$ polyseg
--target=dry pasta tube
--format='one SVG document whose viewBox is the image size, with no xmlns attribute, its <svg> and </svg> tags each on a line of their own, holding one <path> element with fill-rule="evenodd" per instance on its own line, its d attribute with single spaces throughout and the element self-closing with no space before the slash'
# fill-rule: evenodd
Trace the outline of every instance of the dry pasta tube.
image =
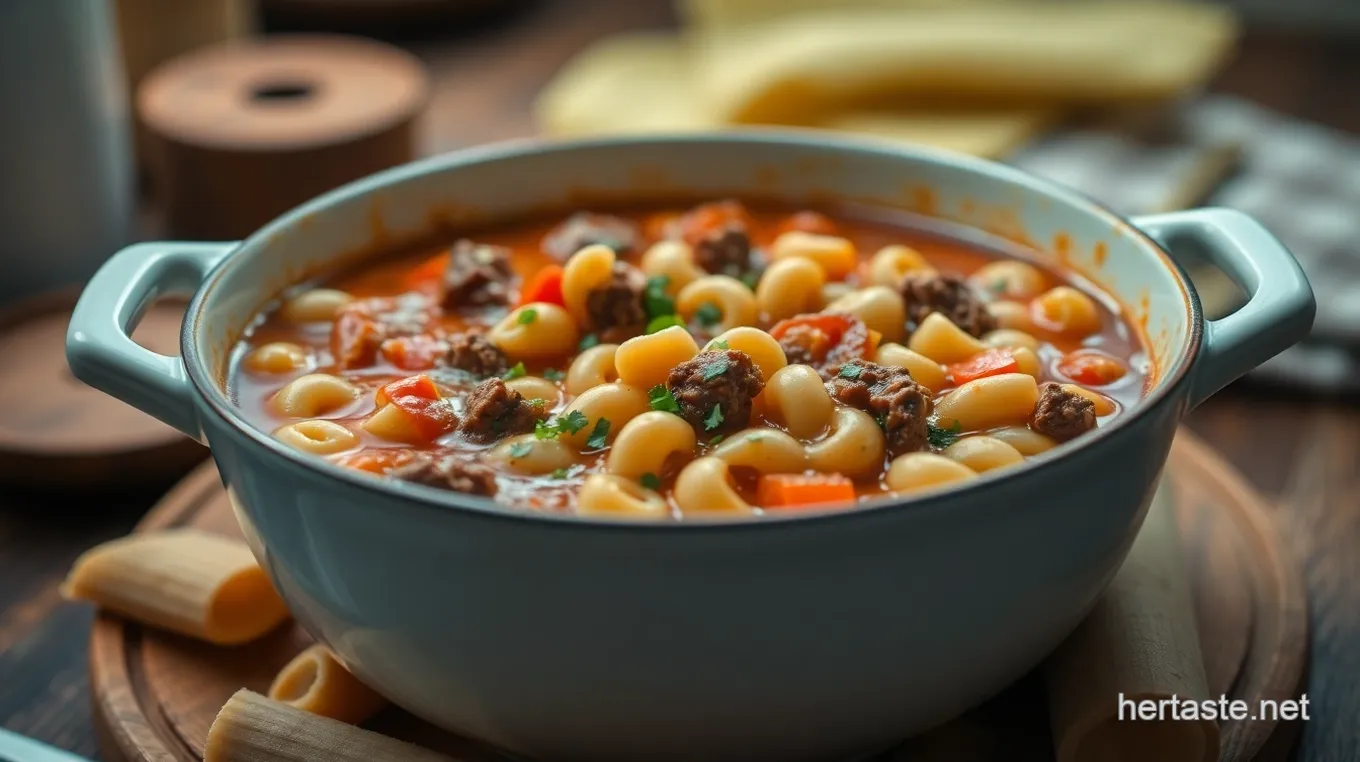
<svg viewBox="0 0 1360 762">
<path fill-rule="evenodd" d="M 232 696 L 219 712 L 209 731 L 204 751 L 204 762 L 294 762 L 298 760 L 322 760 L 336 762 L 455 762 L 450 757 L 330 718 L 314 714 L 243 689 Z"/>
<path fill-rule="evenodd" d="M 289 618 L 289 612 L 243 541 L 189 529 L 179 529 L 130 536 L 99 545 L 83 554 L 74 565 L 61 590 L 68 599 L 90 601 L 107 610 L 149 625 L 220 645 L 233 645 L 259 638 Z"/>
<path fill-rule="evenodd" d="M 380 711 L 387 703 L 385 698 L 358 680 L 338 661 L 327 647 L 317 643 L 299 654 L 284 667 L 275 678 L 269 689 L 269 698 L 314 714 L 352 724 L 360 724 Z"/>
</svg>

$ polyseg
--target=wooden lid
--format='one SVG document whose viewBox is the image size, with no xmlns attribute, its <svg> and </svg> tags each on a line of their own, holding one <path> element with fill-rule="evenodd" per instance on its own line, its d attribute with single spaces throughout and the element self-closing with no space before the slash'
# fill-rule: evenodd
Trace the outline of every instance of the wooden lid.
<svg viewBox="0 0 1360 762">
<path fill-rule="evenodd" d="M 0 481 L 31 486 L 83 487 L 113 485 L 135 486 L 141 481 L 174 476 L 205 457 L 206 449 L 177 431 L 129 405 L 83 384 L 70 373 L 65 356 L 65 335 L 79 291 L 67 290 L 38 296 L 0 311 L 0 355 L 8 359 L 0 365 Z M 164 302 L 150 308 L 133 336 L 143 346 L 165 354 L 177 355 L 184 303 Z"/>
<path fill-rule="evenodd" d="M 142 83 L 137 96 L 139 115 L 148 128 L 163 137 L 185 144 L 231 151 L 287 151 L 344 143 L 379 133 L 411 120 L 423 108 L 428 92 L 428 79 L 418 59 L 396 47 L 360 38 L 331 35 L 284 35 L 230 42 L 203 48 L 155 68 Z"/>
<path fill-rule="evenodd" d="M 1186 550 L 1210 692 L 1255 703 L 1262 697 L 1294 696 L 1302 674 L 1307 628 L 1305 591 L 1300 573 L 1287 553 L 1265 503 L 1235 471 L 1195 438 L 1183 432 L 1178 436 L 1166 470 Z M 202 762 L 206 734 L 220 707 L 241 687 L 265 693 L 277 671 L 312 640 L 293 622 L 257 641 L 239 647 L 221 648 L 150 629 L 104 613 L 94 624 L 90 651 L 91 681 L 104 758 L 129 762 Z M 961 762 L 1052 762 L 1042 685 L 1029 678 L 961 718 L 914 740 L 888 759 Z M 148 514 L 136 531 L 188 527 L 240 537 L 229 497 L 214 466 L 209 462 L 185 479 Z M 370 729 L 432 748 L 467 762 L 492 762 L 501 756 L 434 728 L 397 709 L 387 709 L 367 725 Z M 1263 755 L 1267 740 L 1295 729 L 1264 720 L 1223 722 L 1221 762 L 1264 762 L 1282 757 Z"/>
</svg>

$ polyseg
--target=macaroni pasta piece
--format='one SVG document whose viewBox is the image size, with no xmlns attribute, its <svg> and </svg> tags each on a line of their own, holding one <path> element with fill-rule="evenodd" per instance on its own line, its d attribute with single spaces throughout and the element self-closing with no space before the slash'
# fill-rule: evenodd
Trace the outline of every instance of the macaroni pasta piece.
<svg viewBox="0 0 1360 762">
<path fill-rule="evenodd" d="M 704 515 L 720 514 L 741 515 L 753 513 L 752 508 L 733 487 L 727 463 L 718 457 L 703 457 L 692 462 L 682 470 L 676 480 L 673 493 L 676 503 L 685 514 Z"/>
<path fill-rule="evenodd" d="M 658 476 L 665 473 L 668 461 L 677 456 L 686 460 L 693 456 L 697 440 L 694 429 L 681 418 L 668 412 L 648 411 L 634 418 L 622 427 L 607 458 L 606 468 L 609 473 L 637 480 L 647 474 Z"/>
<path fill-rule="evenodd" d="M 316 644 L 297 655 L 277 674 L 268 691 L 268 698 L 313 714 L 356 725 L 364 722 L 386 706 L 386 699 L 353 676 L 324 645 Z"/>
<path fill-rule="evenodd" d="M 153 627 L 164 629 L 218 645 L 234 645 L 254 640 L 270 631 L 289 618 L 289 612 L 244 542 L 187 528 L 132 535 L 102 544 L 78 557 L 61 590 L 66 599 L 91 601 L 102 608 Z"/>
</svg>

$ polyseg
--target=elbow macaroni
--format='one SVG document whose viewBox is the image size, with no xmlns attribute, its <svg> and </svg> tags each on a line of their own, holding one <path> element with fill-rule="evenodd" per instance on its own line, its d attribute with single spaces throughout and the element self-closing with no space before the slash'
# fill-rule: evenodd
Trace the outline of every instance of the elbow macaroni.
<svg viewBox="0 0 1360 762">
<path fill-rule="evenodd" d="M 584 351 L 573 360 L 567 371 L 565 381 L 566 391 L 573 395 L 578 395 L 593 387 L 618 380 L 615 359 L 619 344 L 600 344 Z"/>
<path fill-rule="evenodd" d="M 1102 324 L 1101 316 L 1093 300 L 1085 294 L 1070 286 L 1058 286 L 1036 297 L 1031 303 L 1031 319 L 1035 322 L 1061 333 L 1083 338 L 1099 331 Z"/>
<path fill-rule="evenodd" d="M 526 400 L 543 400 L 549 410 L 561 400 L 560 391 L 555 383 L 544 378 L 533 376 L 525 376 L 504 382 L 507 388 L 518 393 Z"/>
<path fill-rule="evenodd" d="M 774 240 L 769 250 L 774 261 L 794 257 L 799 257 L 811 260 L 821 266 L 829 280 L 842 280 L 855 269 L 857 261 L 857 251 L 853 243 L 847 239 L 837 236 L 822 235 L 798 231 L 790 231 L 782 234 Z"/>
<path fill-rule="evenodd" d="M 643 273 L 650 278 L 663 276 L 668 280 L 664 292 L 673 296 L 690 283 L 706 275 L 705 271 L 694 263 L 692 247 L 682 241 L 672 240 L 663 240 L 650 247 L 643 255 L 640 263 Z"/>
<path fill-rule="evenodd" d="M 925 318 L 913 333 L 908 343 L 910 349 L 940 364 L 961 363 L 982 351 L 986 348 L 975 338 L 960 328 L 942 314 L 935 311 Z"/>
<path fill-rule="evenodd" d="M 665 473 L 668 461 L 676 457 L 688 459 L 693 456 L 697 442 L 694 430 L 685 420 L 668 412 L 648 411 L 632 419 L 620 430 L 606 461 L 606 472 L 635 480 L 648 473 L 659 476 Z"/>
<path fill-rule="evenodd" d="M 1012 299 L 1027 300 L 1036 296 L 1044 290 L 1047 279 L 1039 269 L 1028 263 L 1017 260 L 1000 260 L 981 267 L 969 278 L 970 283 L 982 292 Z"/>
<path fill-rule="evenodd" d="M 803 445 L 787 433 L 768 428 L 752 428 L 740 432 L 725 439 L 711 454 L 731 466 L 750 467 L 762 474 L 781 474 L 800 473 L 808 469 L 808 457 Z"/>
<path fill-rule="evenodd" d="M 612 383 L 590 389 L 573 400 L 564 410 L 563 415 L 579 411 L 587 420 L 586 426 L 573 434 L 563 434 L 559 438 L 578 450 L 584 449 L 592 431 L 600 419 L 607 419 L 610 423 L 606 442 L 613 442 L 630 421 L 648 411 L 650 407 L 646 389 L 624 383 Z"/>
<path fill-rule="evenodd" d="M 721 319 L 717 326 L 718 331 L 726 331 L 736 327 L 753 325 L 756 321 L 757 313 L 756 298 L 749 288 L 739 280 L 725 275 L 709 275 L 696 280 L 681 289 L 676 299 L 676 310 L 687 321 L 693 320 L 698 310 L 706 304 L 712 304 L 721 313 Z"/>
<path fill-rule="evenodd" d="M 718 457 L 703 457 L 693 461 L 680 472 L 674 485 L 673 496 L 681 511 L 687 514 L 749 514 L 753 512 L 752 507 L 737 493 L 732 484 L 728 464 Z"/>
<path fill-rule="evenodd" d="M 724 341 L 729 349 L 742 352 L 749 356 L 761 374 L 763 381 L 768 382 L 772 375 L 788 364 L 782 346 L 768 333 L 756 328 L 743 326 L 731 329 L 717 336 L 705 349 L 709 349 Z"/>
<path fill-rule="evenodd" d="M 333 320 L 341 309 L 353 301 L 353 297 L 346 292 L 334 289 L 316 288 L 302 293 L 288 300 L 279 311 L 285 320 L 295 323 L 323 322 Z"/>
<path fill-rule="evenodd" d="M 1023 422 L 1030 418 L 1038 399 L 1038 387 L 1034 377 L 1021 373 L 1010 373 L 986 377 L 967 382 L 948 394 L 935 407 L 935 415 L 941 427 L 952 428 L 956 423 L 963 431 L 976 431 Z"/>
<path fill-rule="evenodd" d="M 900 341 L 905 333 L 906 313 L 905 302 L 900 293 L 886 286 L 871 286 L 863 289 L 856 290 L 827 305 L 825 312 L 849 313 L 857 317 L 871 330 L 879 332 L 885 341 Z"/>
<path fill-rule="evenodd" d="M 306 368 L 310 363 L 310 353 L 300 345 L 287 342 L 272 342 L 258 347 L 247 355 L 242 362 L 245 367 L 255 373 L 275 375 L 289 373 Z"/>
<path fill-rule="evenodd" d="M 834 405 L 818 373 L 807 365 L 789 365 L 772 374 L 763 393 L 766 403 L 766 412 L 778 423 L 782 425 L 795 437 L 802 439 L 810 439 L 821 434 L 831 422 L 834 411 Z"/>
<path fill-rule="evenodd" d="M 830 433 L 823 440 L 807 445 L 806 450 L 810 467 L 823 473 L 839 473 L 851 478 L 857 478 L 872 475 L 882 468 L 886 444 L 882 430 L 871 416 L 857 409 L 841 406 L 835 412 Z"/>
<path fill-rule="evenodd" d="M 771 262 L 756 285 L 755 298 L 758 309 L 769 321 L 773 322 L 820 309 L 823 303 L 823 289 L 826 284 L 826 275 L 821 266 L 814 261 L 798 256 Z"/>
<path fill-rule="evenodd" d="M 360 392 L 354 385 L 340 377 L 322 373 L 304 375 L 291 381 L 277 392 L 271 400 L 273 408 L 283 416 L 295 418 L 312 418 L 344 410 L 359 398 Z"/>
<path fill-rule="evenodd" d="M 341 424 L 327 420 L 309 420 L 283 426 L 274 432 L 274 438 L 300 451 L 318 455 L 330 455 L 354 448 L 360 444 L 358 436 Z"/>
<path fill-rule="evenodd" d="M 933 393 L 938 393 L 948 382 L 947 372 L 943 366 L 931 359 L 902 345 L 889 343 L 879 346 L 874 360 L 877 364 L 906 368 L 913 380 Z"/>
<path fill-rule="evenodd" d="M 1023 454 L 1010 444 L 990 436 L 973 436 L 960 439 L 945 449 L 941 454 L 945 457 L 960 463 L 979 473 L 1021 463 L 1024 458 Z"/>
<path fill-rule="evenodd" d="M 977 473 L 964 464 L 937 454 L 926 452 L 915 452 L 902 455 L 892 461 L 885 480 L 889 488 L 896 492 L 903 493 L 916 492 L 977 478 Z"/>
<path fill-rule="evenodd" d="M 877 251 L 869 263 L 869 279 L 872 284 L 897 289 L 907 274 L 932 274 L 934 270 L 920 253 L 911 247 L 900 245 L 888 245 Z"/>
<path fill-rule="evenodd" d="M 576 349 L 579 339 L 577 323 L 567 311 L 555 304 L 535 302 L 513 310 L 488 332 L 487 339 L 511 358 L 518 360 L 551 358 L 567 355 Z M 532 311 L 532 319 L 522 317 L 527 311 Z"/>
<path fill-rule="evenodd" d="M 489 456 L 511 472 L 527 475 L 544 475 L 560 469 L 565 469 L 577 463 L 577 453 L 571 447 L 556 439 L 539 440 L 532 433 L 505 439 L 490 451 Z"/>
<path fill-rule="evenodd" d="M 699 352 L 698 346 L 691 334 L 680 326 L 672 326 L 656 333 L 635 337 L 626 341 L 617 348 L 614 357 L 614 364 L 620 382 L 647 389 L 659 384 L 664 384 L 675 366 L 696 356 Z"/>
<path fill-rule="evenodd" d="M 617 518 L 651 520 L 664 518 L 670 515 L 670 509 L 665 500 L 657 492 L 642 487 L 632 480 L 617 476 L 604 474 L 591 474 L 584 482 L 578 495 L 578 511 L 584 515 Z"/>
<path fill-rule="evenodd" d="M 584 247 L 569 258 L 564 266 L 561 289 L 566 310 L 577 323 L 584 325 L 588 323 L 589 317 L 587 307 L 590 292 L 608 284 L 613 276 L 613 271 L 617 258 L 615 252 L 609 247 L 602 244 L 595 244 Z"/>
</svg>

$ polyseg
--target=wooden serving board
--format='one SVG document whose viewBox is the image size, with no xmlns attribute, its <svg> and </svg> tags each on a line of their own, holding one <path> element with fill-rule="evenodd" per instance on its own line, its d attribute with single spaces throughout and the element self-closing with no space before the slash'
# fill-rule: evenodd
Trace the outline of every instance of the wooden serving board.
<svg viewBox="0 0 1360 762">
<path fill-rule="evenodd" d="M 1191 434 L 1179 435 L 1167 466 L 1187 553 L 1210 692 L 1249 701 L 1298 696 L 1307 641 L 1306 594 L 1298 569 L 1286 554 L 1266 503 L 1227 465 Z M 93 628 L 90 657 L 95 711 L 105 758 L 122 762 L 200 762 L 207 731 L 221 705 L 242 686 L 264 693 L 277 671 L 311 640 L 294 624 L 246 646 L 227 650 L 143 627 L 108 615 L 99 615 Z M 991 701 L 948 725 L 912 740 L 890 758 L 916 760 L 1048 762 L 1053 758 L 1040 681 L 1029 677 Z M 173 489 L 139 526 L 138 532 L 186 525 L 236 536 L 238 530 L 215 467 L 206 463 Z M 1222 762 L 1283 760 L 1296 729 L 1258 721 L 1222 723 Z M 369 724 L 373 729 L 445 750 L 467 760 L 492 760 L 495 756 L 422 723 L 396 709 L 389 709 Z"/>
</svg>

